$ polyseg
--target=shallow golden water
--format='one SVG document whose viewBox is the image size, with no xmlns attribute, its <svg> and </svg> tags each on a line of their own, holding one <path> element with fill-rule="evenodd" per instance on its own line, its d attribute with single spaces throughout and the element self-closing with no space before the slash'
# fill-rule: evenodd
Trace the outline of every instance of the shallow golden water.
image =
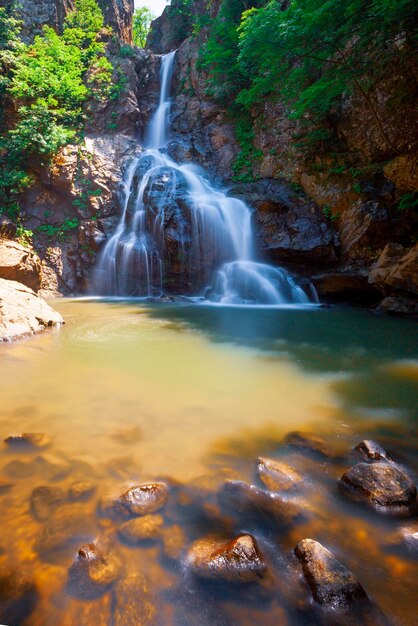
<svg viewBox="0 0 418 626">
<path fill-rule="evenodd" d="M 317 312 L 254 313 L 187 307 L 160 307 L 118 302 L 63 300 L 54 303 L 67 322 L 64 328 L 16 344 L 0 346 L 0 437 L 16 432 L 45 432 L 53 439 L 49 449 L 24 453 L 2 446 L 0 478 L 14 485 L 0 493 L 2 524 L 0 562 L 30 570 L 40 591 L 37 604 L 25 625 L 94 623 L 112 623 L 112 602 L 107 595 L 89 604 L 72 598 L 65 589 L 68 568 L 77 550 L 75 546 L 51 556 L 43 554 L 39 543 L 44 523 L 35 521 L 30 510 L 30 494 L 37 485 L 52 484 L 66 489 L 74 480 L 90 478 L 96 486 L 96 495 L 80 509 L 86 520 L 86 533 L 91 539 L 114 530 L 112 523 L 96 516 L 96 499 L 103 492 L 120 490 L 128 484 L 165 477 L 171 484 L 194 481 L 197 477 L 226 468 L 242 479 L 254 480 L 254 459 L 261 454 L 284 454 L 281 441 L 288 431 L 301 430 L 321 434 L 333 449 L 334 461 L 323 463 L 286 451 L 291 462 L 318 482 L 307 494 L 307 505 L 319 513 L 314 520 L 279 538 L 261 533 L 259 540 L 269 553 L 274 572 L 285 564 L 301 589 L 294 596 L 284 587 L 267 605 L 260 595 L 244 609 L 234 596 L 221 597 L 209 589 L 201 598 L 179 568 L 162 563 L 158 545 L 132 549 L 117 543 L 126 572 L 147 572 L 158 609 L 157 624 L 249 624 L 306 623 L 306 616 L 293 608 L 307 592 L 290 556 L 293 547 L 303 536 L 312 536 L 328 545 L 358 576 L 371 596 L 396 623 L 410 626 L 414 619 L 409 600 L 418 571 L 409 556 L 390 547 L 393 535 L 407 522 L 382 517 L 344 501 L 336 490 L 336 480 L 350 465 L 345 456 L 354 443 L 376 431 L 383 444 L 398 448 L 407 467 L 414 463 L 414 404 L 418 369 L 413 342 L 407 338 L 413 326 L 375 321 L 383 338 L 399 333 L 381 354 L 376 339 L 362 328 L 368 318 Z M 188 539 L 207 532 L 205 525 L 185 520 Z M 59 473 L 60 462 L 70 468 Z"/>
</svg>

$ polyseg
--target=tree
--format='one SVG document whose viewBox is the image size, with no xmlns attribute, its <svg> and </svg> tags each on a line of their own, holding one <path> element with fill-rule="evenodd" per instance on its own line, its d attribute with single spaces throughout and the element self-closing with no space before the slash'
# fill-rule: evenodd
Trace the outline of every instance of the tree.
<svg viewBox="0 0 418 626">
<path fill-rule="evenodd" d="M 134 45 L 145 49 L 147 37 L 150 29 L 151 23 L 155 18 L 151 11 L 147 7 L 143 6 L 135 10 L 133 18 L 133 41 Z"/>
</svg>

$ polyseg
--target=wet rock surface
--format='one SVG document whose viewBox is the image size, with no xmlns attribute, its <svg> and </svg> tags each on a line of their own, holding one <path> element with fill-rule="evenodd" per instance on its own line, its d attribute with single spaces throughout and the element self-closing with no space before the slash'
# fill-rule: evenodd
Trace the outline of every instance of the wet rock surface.
<svg viewBox="0 0 418 626">
<path fill-rule="evenodd" d="M 6 437 L 4 441 L 8 446 L 13 447 L 43 448 L 48 446 L 51 442 L 51 438 L 49 436 L 42 433 L 25 433 L 21 434 L 13 434 Z"/>
<path fill-rule="evenodd" d="M 363 459 L 370 462 L 382 460 L 390 461 L 394 460 L 392 458 L 386 451 L 378 442 L 371 440 L 364 440 L 355 446 L 354 451 Z"/>
<path fill-rule="evenodd" d="M 285 443 L 299 451 L 314 454 L 322 457 L 326 457 L 329 455 L 329 451 L 324 440 L 317 436 L 310 433 L 306 433 L 295 431 L 288 434 L 285 439 Z"/>
<path fill-rule="evenodd" d="M 79 550 L 76 558 L 69 570 L 68 575 L 68 586 L 70 591 L 75 595 L 82 598 L 93 598 L 98 596 L 107 591 L 117 579 L 120 575 L 122 566 L 121 562 L 116 555 L 111 552 L 107 547 L 100 546 L 93 543 L 82 546 Z"/>
<path fill-rule="evenodd" d="M 135 486 L 126 491 L 121 497 L 121 502 L 132 515 L 144 515 L 155 512 L 164 507 L 168 500 L 169 492 L 167 485 L 164 483 L 149 483 Z"/>
<path fill-rule="evenodd" d="M 413 510 L 416 506 L 417 488 L 411 479 L 396 466 L 382 461 L 371 463 L 360 463 L 350 469 L 340 478 L 339 487 L 343 494 L 354 500 L 362 501 L 379 507 L 383 507 L 389 510 Z"/>
<path fill-rule="evenodd" d="M 259 457 L 256 462 L 257 470 L 260 479 L 269 491 L 285 491 L 292 490 L 298 487 L 303 479 L 302 475 L 285 463 L 277 460 L 264 457 Z"/>
<path fill-rule="evenodd" d="M 191 546 L 186 559 L 186 563 L 191 572 L 199 577 L 245 583 L 258 581 L 265 573 L 267 568 L 264 562 L 255 539 L 251 535 L 243 534 L 236 537 L 226 544 L 210 538 L 199 540 Z"/>
<path fill-rule="evenodd" d="M 295 547 L 295 554 L 301 562 L 304 574 L 310 586 L 315 600 L 321 604 L 342 607 L 349 605 L 353 600 L 366 598 L 366 593 L 353 573 L 348 570 L 331 552 L 318 542 L 311 539 L 304 539 Z"/>
</svg>

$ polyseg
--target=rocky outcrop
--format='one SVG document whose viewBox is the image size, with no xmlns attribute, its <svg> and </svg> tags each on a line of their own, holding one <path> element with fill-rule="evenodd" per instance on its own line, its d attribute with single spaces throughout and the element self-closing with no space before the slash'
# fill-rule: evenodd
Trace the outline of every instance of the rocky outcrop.
<svg viewBox="0 0 418 626">
<path fill-rule="evenodd" d="M 60 32 L 66 16 L 74 7 L 74 0 L 0 0 L 0 7 L 4 7 L 11 11 L 22 23 L 22 33 L 24 41 L 32 41 L 35 36 L 41 34 L 44 25 L 48 25 Z M 114 33 L 124 41 L 128 43 L 132 42 L 132 18 L 134 10 L 134 0 L 98 0 L 98 4 L 102 8 L 106 24 L 112 27 Z"/>
<path fill-rule="evenodd" d="M 255 538 L 248 534 L 242 534 L 227 543 L 218 541 L 209 537 L 195 542 L 191 547 L 186 559 L 187 566 L 193 574 L 206 579 L 215 579 L 243 583 L 254 582 L 263 577 L 267 568 L 260 552 Z"/>
<path fill-rule="evenodd" d="M 412 511 L 416 506 L 417 489 L 413 481 L 395 465 L 380 461 L 375 463 L 359 463 L 343 474 L 339 482 L 340 490 L 348 497 L 356 501 L 360 501 L 375 506 L 379 510 L 396 511 Z"/>
<path fill-rule="evenodd" d="M 35 254 L 31 248 L 22 245 L 14 241 L 4 239 L 0 239 L 0 278 L 7 280 L 19 282 L 25 285 L 36 292 L 40 289 L 42 277 L 42 266 L 39 257 Z"/>
<path fill-rule="evenodd" d="M 328 550 L 318 542 L 311 539 L 304 539 L 298 543 L 294 552 L 302 564 L 304 574 L 310 586 L 315 600 L 322 605 L 330 605 L 336 607 L 345 607 L 354 601 L 366 597 L 365 592 L 355 575 L 351 572 Z"/>
<path fill-rule="evenodd" d="M 0 341 L 8 341 L 29 336 L 42 331 L 49 327 L 56 326 L 62 324 L 63 320 L 60 314 L 55 311 L 42 299 L 35 294 L 35 292 L 28 287 L 14 281 L 0 279 Z"/>
<path fill-rule="evenodd" d="M 386 245 L 378 259 L 370 268 L 369 277 L 370 284 L 385 291 L 395 290 L 411 294 L 418 296 L 418 244 L 406 250 L 401 244 L 390 243 Z"/>
</svg>

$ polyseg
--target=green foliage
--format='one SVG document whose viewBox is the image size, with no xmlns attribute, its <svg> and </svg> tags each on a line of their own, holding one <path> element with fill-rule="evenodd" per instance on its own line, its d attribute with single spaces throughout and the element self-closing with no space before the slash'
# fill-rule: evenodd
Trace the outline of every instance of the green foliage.
<svg viewBox="0 0 418 626">
<path fill-rule="evenodd" d="M 25 45 L 19 39 L 19 24 L 0 8 L 0 64 L 3 71 L 0 83 L 0 98 L 12 97 L 16 107 L 16 117 L 13 126 L 4 130 L 0 137 L 0 204 L 13 214 L 17 195 L 30 185 L 33 179 L 28 170 L 29 161 L 37 159 L 40 164 L 47 164 L 52 156 L 61 148 L 81 135 L 85 119 L 84 106 L 88 99 L 103 100 L 114 96 L 115 90 L 112 84 L 112 65 L 105 55 L 105 44 L 99 39 L 103 28 L 103 15 L 96 0 L 75 0 L 75 9 L 67 16 L 61 37 L 50 27 L 44 27 L 42 35 L 36 37 L 32 45 Z"/>
<path fill-rule="evenodd" d="M 407 211 L 411 211 L 418 212 L 418 192 L 410 192 L 408 193 L 404 193 L 401 197 L 397 205 L 397 209 L 402 212 Z"/>
<path fill-rule="evenodd" d="M 262 155 L 261 151 L 255 149 L 254 144 L 254 131 L 250 120 L 243 115 L 236 123 L 235 127 L 237 140 L 240 146 L 240 150 L 236 157 L 233 167 L 235 181 L 244 182 L 250 182 L 254 180 L 253 171 L 253 167 L 256 161 L 260 159 Z"/>
<path fill-rule="evenodd" d="M 59 225 L 45 224 L 39 226 L 36 230 L 41 233 L 54 240 L 59 239 L 63 240 L 67 238 L 71 233 L 73 231 L 78 230 L 79 222 L 78 218 L 68 218 L 66 221 Z"/>
<path fill-rule="evenodd" d="M 146 44 L 147 37 L 150 29 L 151 23 L 155 18 L 155 17 L 152 13 L 148 7 L 144 6 L 135 10 L 133 18 L 133 44 L 141 48 L 145 48 Z"/>
</svg>

